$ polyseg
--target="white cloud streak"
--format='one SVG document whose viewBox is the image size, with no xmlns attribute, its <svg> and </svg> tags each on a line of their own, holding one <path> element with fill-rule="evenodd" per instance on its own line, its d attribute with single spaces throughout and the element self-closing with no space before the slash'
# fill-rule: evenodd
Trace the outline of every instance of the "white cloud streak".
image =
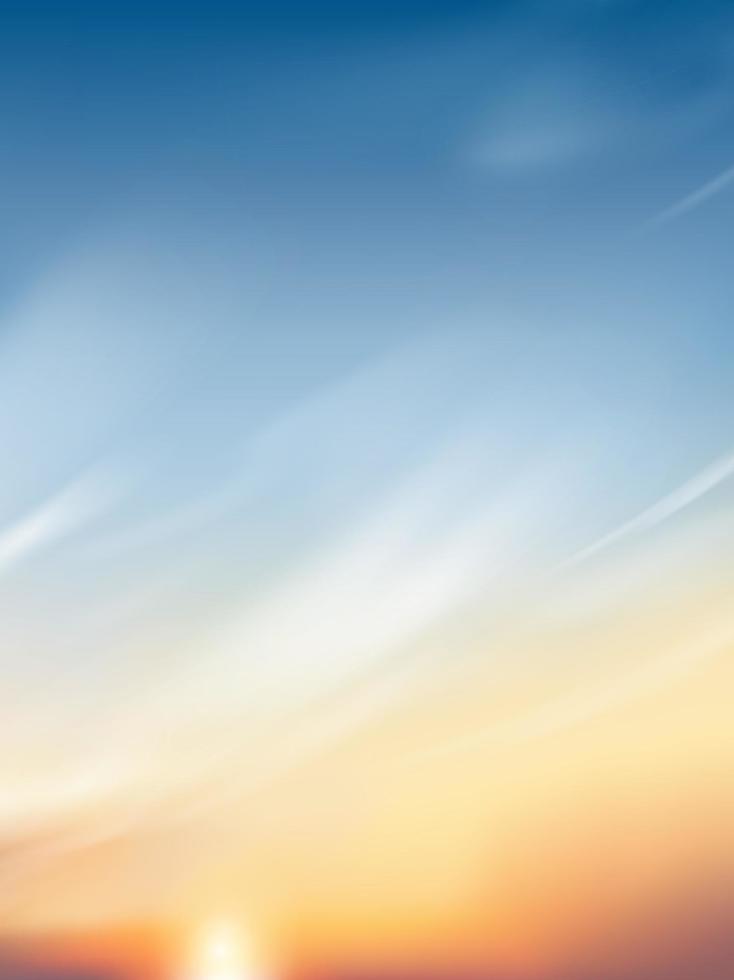
<svg viewBox="0 0 734 980">
<path fill-rule="evenodd" d="M 7 572 L 24 559 L 64 538 L 109 509 L 119 497 L 123 488 L 118 478 L 107 469 L 99 466 L 87 471 L 27 514 L 0 531 L 0 573 Z"/>
<path fill-rule="evenodd" d="M 723 191 L 734 182 L 734 165 L 694 191 L 659 213 L 646 223 L 646 227 L 654 228 L 663 226 L 677 219 L 694 210 Z"/>
<path fill-rule="evenodd" d="M 653 528 L 700 499 L 734 474 L 734 453 L 721 458 L 708 466 L 682 485 L 661 498 L 652 505 L 589 545 L 578 551 L 560 566 L 561 570 L 573 568 L 629 537 Z"/>
</svg>

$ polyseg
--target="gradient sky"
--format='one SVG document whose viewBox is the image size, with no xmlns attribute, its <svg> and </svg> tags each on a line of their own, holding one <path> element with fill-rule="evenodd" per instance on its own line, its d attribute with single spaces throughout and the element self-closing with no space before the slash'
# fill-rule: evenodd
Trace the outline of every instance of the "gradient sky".
<svg viewBox="0 0 734 980">
<path fill-rule="evenodd" d="M 617 0 L 495 3 L 323 2 L 98 3 L 5 2 L 0 7 L 0 658 L 0 936 L 97 934 L 134 925 L 164 929 L 181 956 L 190 934 L 221 915 L 253 935 L 271 969 L 481 969 L 505 980 L 726 980 L 731 953 L 734 799 L 731 693 L 734 679 L 734 284 L 730 243 L 734 203 L 734 14 L 729 3 Z M 0 978 L 18 980 L 22 968 L 0 941 Z"/>
</svg>

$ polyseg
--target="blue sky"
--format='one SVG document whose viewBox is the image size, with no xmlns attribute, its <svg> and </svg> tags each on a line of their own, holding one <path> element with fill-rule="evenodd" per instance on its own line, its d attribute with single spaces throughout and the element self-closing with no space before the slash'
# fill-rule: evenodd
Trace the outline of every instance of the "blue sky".
<svg viewBox="0 0 734 980">
<path fill-rule="evenodd" d="M 644 454 L 630 492 L 645 494 L 645 479 L 680 478 L 729 447 L 731 350 L 728 228 L 734 190 L 723 180 L 714 193 L 684 203 L 733 163 L 734 22 L 726 4 L 567 1 L 562 3 L 466 4 L 307 3 L 182 5 L 5 4 L 0 65 L 3 123 L 0 249 L 5 452 L 15 462 L 0 495 L 5 520 L 17 518 L 104 456 L 130 458 L 147 473 L 141 509 L 173 506 L 179 497 L 208 491 L 238 460 L 249 439 L 328 392 L 395 361 L 403 366 L 394 390 L 364 394 L 369 417 L 354 437 L 374 440 L 376 461 L 392 439 L 407 452 L 456 426 L 493 427 L 496 411 L 510 412 L 517 439 L 538 420 L 577 424 L 579 404 L 599 420 L 599 438 L 639 439 L 661 450 Z M 332 428 L 350 422 L 337 414 L 312 437 L 329 443 Z"/>
<path fill-rule="evenodd" d="M 610 541 L 623 543 L 699 504 L 707 511 L 694 547 L 677 524 L 662 564 L 680 554 L 726 565 L 709 538 L 731 470 L 734 375 L 730 230 L 734 196 L 734 14 L 727 3 L 567 0 L 507 3 L 354 3 L 0 3 L 0 443 L 5 461 L 0 489 L 1 646 L 14 745 L 34 776 L 7 820 L 23 872 L 27 823 L 38 812 L 66 848 L 68 810 L 86 826 L 87 806 L 111 813 L 125 792 L 145 807 L 200 780 L 206 757 L 186 768 L 140 745 L 169 731 L 183 746 L 202 725 L 216 753 L 226 741 L 216 719 L 239 715 L 261 683 L 277 726 L 297 702 L 377 674 L 461 617 L 490 617 L 513 602 L 533 606 L 538 581 Z M 79 749 L 101 730 L 105 751 L 88 759 Z M 409 687 L 434 676 L 418 664 Z"/>
<path fill-rule="evenodd" d="M 3 37 L 2 272 L 0 296 L 6 309 L 70 248 L 119 224 L 190 241 L 235 239 L 288 270 L 289 292 L 298 308 L 323 317 L 323 306 L 374 309 L 371 331 L 400 332 L 397 322 L 422 321 L 424 306 L 454 310 L 498 292 L 541 291 L 570 295 L 610 288 L 612 277 L 656 298 L 663 288 L 675 306 L 691 289 L 707 323 L 726 307 L 727 192 L 676 223 L 640 236 L 648 221 L 731 166 L 732 21 L 725 4 L 568 1 L 561 3 L 471 4 L 259 4 L 167 5 L 5 4 Z M 385 309 L 396 314 L 388 327 Z"/>
</svg>

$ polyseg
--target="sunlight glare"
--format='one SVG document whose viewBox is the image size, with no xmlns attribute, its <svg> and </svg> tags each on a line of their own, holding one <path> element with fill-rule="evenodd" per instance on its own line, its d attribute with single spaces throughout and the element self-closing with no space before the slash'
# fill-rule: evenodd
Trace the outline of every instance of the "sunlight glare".
<svg viewBox="0 0 734 980">
<path fill-rule="evenodd" d="M 250 942 L 231 922 L 218 921 L 207 925 L 202 931 L 198 939 L 195 954 L 195 964 L 191 980 L 265 980 L 257 967 Z"/>
</svg>

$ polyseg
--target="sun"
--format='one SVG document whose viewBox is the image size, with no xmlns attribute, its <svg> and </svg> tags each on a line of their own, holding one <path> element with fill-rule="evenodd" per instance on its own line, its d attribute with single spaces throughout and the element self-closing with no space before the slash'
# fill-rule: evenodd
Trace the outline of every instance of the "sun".
<svg viewBox="0 0 734 980">
<path fill-rule="evenodd" d="M 187 980 L 267 980 L 257 962 L 251 940 L 231 922 L 223 920 L 208 922 L 201 930 L 196 940 L 193 958 L 193 967 Z"/>
</svg>

